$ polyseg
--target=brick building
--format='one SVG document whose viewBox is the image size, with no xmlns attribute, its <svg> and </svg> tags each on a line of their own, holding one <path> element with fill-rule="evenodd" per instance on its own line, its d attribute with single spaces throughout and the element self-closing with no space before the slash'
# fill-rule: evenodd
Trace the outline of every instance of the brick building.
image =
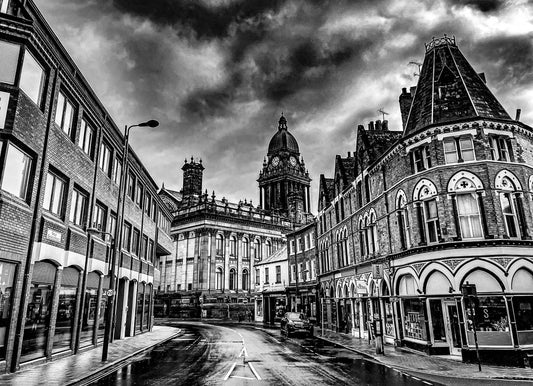
<svg viewBox="0 0 533 386">
<path fill-rule="evenodd" d="M 487 87 L 484 75 L 475 72 L 456 45 L 455 38 L 443 37 L 427 44 L 417 88 L 403 89 L 400 100 L 404 132 L 392 132 L 382 123 L 358 128 L 356 144 L 354 174 L 344 183 L 341 178 L 321 178 L 318 220 L 318 238 L 321 297 L 325 310 L 324 320 L 326 328 L 351 330 L 355 336 L 367 339 L 371 320 L 381 319 L 386 342 L 414 348 L 432 354 L 459 355 L 466 361 L 475 359 L 474 327 L 476 331 L 482 361 L 523 365 L 531 352 L 533 324 L 533 261 L 531 257 L 532 198 L 533 190 L 533 128 L 510 117 Z M 476 306 L 461 293 L 465 283 L 477 285 Z"/>
<path fill-rule="evenodd" d="M 0 364 L 2 370 L 13 371 L 22 363 L 34 360 L 50 360 L 54 354 L 73 354 L 83 347 L 102 344 L 107 301 L 104 292 L 109 288 L 110 237 L 90 236 L 86 229 L 97 228 L 114 236 L 117 223 L 116 210 L 122 166 L 123 136 L 33 2 L 4 1 L 0 9 L 0 139 Z M 152 329 L 153 284 L 159 275 L 156 262 L 160 255 L 171 253 L 173 246 L 169 238 L 170 213 L 157 194 L 157 186 L 136 155 L 130 151 L 130 158 L 123 238 L 118 265 L 115 339 L 119 339 Z"/>
</svg>

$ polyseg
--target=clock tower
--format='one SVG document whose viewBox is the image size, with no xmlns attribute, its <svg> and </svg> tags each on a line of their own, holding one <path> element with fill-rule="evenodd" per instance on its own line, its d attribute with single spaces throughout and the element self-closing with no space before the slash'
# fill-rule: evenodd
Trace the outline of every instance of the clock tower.
<svg viewBox="0 0 533 386">
<path fill-rule="evenodd" d="M 300 155 L 298 143 L 293 135 L 288 131 L 286 118 L 282 115 L 279 120 L 278 129 L 270 141 L 267 155 L 264 160 L 262 169 L 258 179 L 260 195 L 260 205 L 264 210 L 278 213 L 292 219 L 299 218 L 305 218 L 305 216 L 294 216 L 295 201 L 299 203 L 298 208 L 305 213 L 310 212 L 310 178 L 303 159 Z"/>
</svg>

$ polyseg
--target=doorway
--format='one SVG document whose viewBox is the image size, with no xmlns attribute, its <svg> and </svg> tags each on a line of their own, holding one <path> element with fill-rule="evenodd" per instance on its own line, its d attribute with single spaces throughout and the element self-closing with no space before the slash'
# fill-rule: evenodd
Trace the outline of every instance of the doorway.
<svg viewBox="0 0 533 386">
<path fill-rule="evenodd" d="M 459 315 L 456 302 L 444 302 L 446 314 L 446 330 L 447 338 L 450 350 L 450 355 L 454 355 L 461 356 L 461 340 L 459 319 Z"/>
</svg>

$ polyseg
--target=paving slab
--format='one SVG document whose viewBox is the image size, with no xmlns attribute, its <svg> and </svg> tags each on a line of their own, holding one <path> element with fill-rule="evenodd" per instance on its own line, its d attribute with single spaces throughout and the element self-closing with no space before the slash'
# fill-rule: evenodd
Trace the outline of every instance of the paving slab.
<svg viewBox="0 0 533 386">
<path fill-rule="evenodd" d="M 109 345 L 108 358 L 106 362 L 101 362 L 102 350 L 101 346 L 82 352 L 33 366 L 22 367 L 18 372 L 0 376 L 0 385 L 32 386 L 37 385 L 69 385 L 82 384 L 99 373 L 105 372 L 117 367 L 123 362 L 130 358 L 159 344 L 174 338 L 180 334 L 181 330 L 175 327 L 167 326 L 154 326 L 152 331 L 115 341 Z"/>
</svg>

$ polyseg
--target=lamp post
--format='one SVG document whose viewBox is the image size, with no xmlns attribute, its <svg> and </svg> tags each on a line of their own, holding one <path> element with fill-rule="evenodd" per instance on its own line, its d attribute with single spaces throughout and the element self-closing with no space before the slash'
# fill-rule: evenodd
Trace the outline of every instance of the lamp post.
<svg viewBox="0 0 533 386">
<path fill-rule="evenodd" d="M 117 203 L 117 220 L 114 234 L 112 239 L 111 250 L 111 257 L 109 269 L 109 289 L 107 295 L 106 318 L 102 356 L 102 361 L 106 361 L 108 356 L 108 351 L 109 343 L 114 332 L 114 317 L 115 295 L 115 267 L 117 263 L 118 257 L 122 248 L 122 235 L 123 221 L 126 177 L 128 173 L 129 145 L 129 133 L 132 127 L 157 127 L 160 123 L 154 119 L 134 125 L 125 126 L 122 163 L 122 170 L 119 187 L 119 191 Z M 89 232 L 104 234 L 110 233 L 96 230 L 88 229 Z"/>
</svg>

